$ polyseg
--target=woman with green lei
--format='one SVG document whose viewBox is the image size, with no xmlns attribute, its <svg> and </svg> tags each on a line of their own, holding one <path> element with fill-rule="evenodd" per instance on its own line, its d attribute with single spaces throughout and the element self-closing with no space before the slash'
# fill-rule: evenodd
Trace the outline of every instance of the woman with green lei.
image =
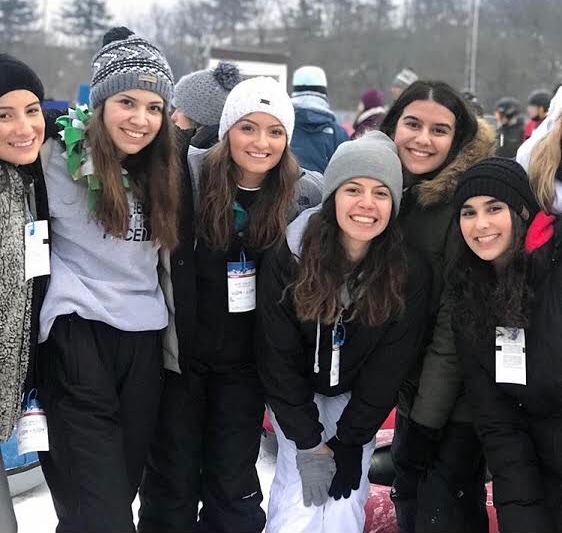
<svg viewBox="0 0 562 533">
<path fill-rule="evenodd" d="M 58 532 L 80 531 L 135 532 L 131 504 L 137 491 L 156 419 L 160 392 L 161 330 L 168 325 L 168 313 L 158 279 L 159 249 L 172 249 L 177 242 L 178 175 L 173 130 L 166 108 L 173 94 L 173 76 L 167 61 L 156 47 L 122 27 L 106 33 L 102 49 L 94 56 L 90 98 L 93 113 L 80 108 L 58 119 L 64 144 L 51 140 L 46 148 L 50 151 L 45 177 L 50 205 L 52 235 L 51 279 L 40 314 L 40 395 L 47 415 L 50 451 L 41 454 L 41 462 L 59 520 Z"/>
</svg>

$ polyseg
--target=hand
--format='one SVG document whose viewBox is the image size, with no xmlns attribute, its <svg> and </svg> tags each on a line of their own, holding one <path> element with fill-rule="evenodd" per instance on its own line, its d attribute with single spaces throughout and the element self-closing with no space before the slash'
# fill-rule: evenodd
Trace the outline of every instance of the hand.
<svg viewBox="0 0 562 533">
<path fill-rule="evenodd" d="M 359 488 L 362 472 L 362 463 L 363 447 L 360 445 L 345 445 L 335 436 L 326 443 L 329 448 L 333 450 L 336 467 L 336 472 L 334 477 L 328 494 L 338 500 L 342 497 L 349 498 L 352 491 Z"/>
<path fill-rule="evenodd" d="M 300 474 L 303 493 L 303 502 L 305 507 L 316 506 L 321 506 L 325 504 L 329 497 L 328 492 L 336 469 L 336 465 L 332 456 L 331 451 L 324 443 L 319 447 L 309 450 L 297 450 L 296 460 L 297 468 Z"/>
</svg>

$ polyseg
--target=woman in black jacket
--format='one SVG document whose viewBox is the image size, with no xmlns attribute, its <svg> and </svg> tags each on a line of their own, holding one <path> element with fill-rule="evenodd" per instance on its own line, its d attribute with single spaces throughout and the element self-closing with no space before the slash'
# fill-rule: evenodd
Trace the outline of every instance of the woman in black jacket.
<svg viewBox="0 0 562 533">
<path fill-rule="evenodd" d="M 399 384 L 413 364 L 423 336 L 430 286 L 428 267 L 418 256 L 405 250 L 396 221 L 402 190 L 402 171 L 394 143 L 381 132 L 370 132 L 360 139 L 344 143 L 338 147 L 326 170 L 322 207 L 304 212 L 288 229 L 287 241 L 280 249 L 268 253 L 264 259 L 258 297 L 259 333 L 263 344 L 258 352 L 258 366 L 279 444 L 276 473 L 271 489 L 266 532 L 286 531 L 359 532 L 363 530 L 365 516 L 363 508 L 368 495 L 368 470 L 374 446 L 373 437 L 395 404 Z"/>
<path fill-rule="evenodd" d="M 453 213 L 451 202 L 459 176 L 470 166 L 494 153 L 494 134 L 484 120 L 478 119 L 461 94 L 444 82 L 434 81 L 416 81 L 402 93 L 390 109 L 380 128 L 395 141 L 403 168 L 405 189 L 398 219 L 406 242 L 425 256 L 432 268 L 432 289 L 427 336 L 420 350 L 420 364 L 403 384 L 400 390 L 392 452 L 396 475 L 391 494 L 395 507 L 400 533 L 448 533 L 452 531 L 483 533 L 488 531 L 484 486 L 485 470 L 481 448 L 471 423 L 471 417 L 462 389 L 462 376 L 450 326 L 450 310 L 443 300 L 444 273 L 450 254 L 450 232 Z"/>
<path fill-rule="evenodd" d="M 454 305 L 452 318 L 456 345 L 463 364 L 467 393 L 473 409 L 477 431 L 482 441 L 494 484 L 494 504 L 497 510 L 500 532 L 505 533 L 562 531 L 562 361 L 560 357 L 562 342 L 562 266 L 560 260 L 561 225 L 559 219 L 540 212 L 523 168 L 512 160 L 491 157 L 468 170 L 461 179 L 455 197 L 456 222 L 462 236 L 457 238 L 462 245 L 451 272 Z"/>
<path fill-rule="evenodd" d="M 301 171 L 290 149 L 294 120 L 294 109 L 287 91 L 272 78 L 256 77 L 238 83 L 227 96 L 219 125 L 219 142 L 208 150 L 190 149 L 187 158 L 189 174 L 184 185 L 191 188 L 194 211 L 193 226 L 184 218 L 181 250 L 172 257 L 170 278 L 164 288 L 172 317 L 164 339 L 166 368 L 179 370 L 187 393 L 167 389 L 162 410 L 169 406 L 169 412 L 159 420 L 163 431 L 156 436 L 142 489 L 139 531 L 148 532 L 205 531 L 262 532 L 266 516 L 261 506 L 262 496 L 255 464 L 258 457 L 264 408 L 263 392 L 256 369 L 254 344 L 256 283 L 261 274 L 261 258 L 266 249 L 278 247 L 283 241 L 287 225 L 306 206 L 314 206 L 321 201 L 320 177 Z M 173 416 L 182 417 L 178 424 Z"/>
</svg>

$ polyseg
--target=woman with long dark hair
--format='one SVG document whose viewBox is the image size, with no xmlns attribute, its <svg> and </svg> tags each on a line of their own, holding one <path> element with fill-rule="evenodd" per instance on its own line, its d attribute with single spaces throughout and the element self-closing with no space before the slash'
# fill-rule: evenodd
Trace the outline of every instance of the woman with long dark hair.
<svg viewBox="0 0 562 533">
<path fill-rule="evenodd" d="M 0 260 L 2 274 L 0 284 L 0 442 L 10 439 L 19 415 L 25 381 L 32 385 L 38 329 L 38 314 L 46 278 L 40 274 L 48 273 L 48 246 L 42 242 L 47 236 L 46 228 L 48 216 L 45 187 L 41 175 L 34 172 L 33 165 L 38 159 L 45 132 L 45 122 L 41 108 L 45 90 L 36 73 L 26 64 L 7 54 L 0 54 Z M 17 529 L 4 463 L 0 453 L 0 531 L 14 533 Z M 45 250 L 36 257 L 37 264 L 41 255 L 46 262 L 42 271 L 30 272 L 29 256 L 39 248 L 31 248 L 31 243 Z"/>
<path fill-rule="evenodd" d="M 399 385 L 414 363 L 422 340 L 430 291 L 429 270 L 421 257 L 405 248 L 396 219 L 402 193 L 402 172 L 395 145 L 381 132 L 371 132 L 359 139 L 339 145 L 326 170 L 322 206 L 305 212 L 289 226 L 286 239 L 280 248 L 269 252 L 264 261 L 258 295 L 259 333 L 261 344 L 258 354 L 258 364 L 279 446 L 275 478 L 271 488 L 266 531 L 362 532 L 365 520 L 364 505 L 368 495 L 368 473 L 376 432 L 394 406 Z"/>
<path fill-rule="evenodd" d="M 62 131 L 62 139 L 51 139 L 45 147 L 50 153 L 45 174 L 51 219 L 51 279 L 40 313 L 40 394 L 47 416 L 50 450 L 39 455 L 59 520 L 58 532 L 92 531 L 121 532 L 135 531 L 131 504 L 136 495 L 156 419 L 160 391 L 161 331 L 168 323 L 168 313 L 157 275 L 159 249 L 172 249 L 177 245 L 178 169 L 172 124 L 165 110 L 174 90 L 172 73 L 164 56 L 149 42 L 121 27 L 106 33 L 103 46 L 94 57 L 90 98 L 93 113 L 81 107 L 56 120 Z"/>
<path fill-rule="evenodd" d="M 492 158 L 480 162 L 464 174 L 455 195 L 455 224 L 459 250 L 451 269 L 453 310 L 452 320 L 456 343 L 463 365 L 467 394 L 473 409 L 476 427 L 483 444 L 494 485 L 494 504 L 497 510 L 500 532 L 505 533 L 527 531 L 546 532 L 562 530 L 562 401 L 560 395 L 562 364 L 560 359 L 562 307 L 560 301 L 562 274 L 558 245 L 561 231 L 559 218 L 540 211 L 523 168 L 512 160 Z"/>
<path fill-rule="evenodd" d="M 407 243 L 424 255 L 431 264 L 433 277 L 429 327 L 423 347 L 420 351 L 418 368 L 403 384 L 397 408 L 398 412 L 392 451 L 396 474 L 391 496 L 395 505 L 399 528 L 402 533 L 464 531 L 479 532 L 488 531 L 483 481 L 485 470 L 479 443 L 472 426 L 472 419 L 462 392 L 462 377 L 450 326 L 450 310 L 441 298 L 445 280 L 444 272 L 450 252 L 450 230 L 453 213 L 451 201 L 460 174 L 477 161 L 494 154 L 494 134 L 485 122 L 477 118 L 460 93 L 445 83 L 437 81 L 416 81 L 406 89 L 391 107 L 380 128 L 395 141 L 403 168 L 405 189 L 398 221 Z"/>
<path fill-rule="evenodd" d="M 184 380 L 185 394 L 165 394 L 163 408 L 169 412 L 162 423 L 163 435 L 156 436 L 142 488 L 139 531 L 211 531 L 262 532 L 266 516 L 261 507 L 262 495 L 255 465 L 258 457 L 264 408 L 263 390 L 256 371 L 256 352 L 254 346 L 256 281 L 261 275 L 261 257 L 266 250 L 278 247 L 283 241 L 287 225 L 301 210 L 319 203 L 321 196 L 319 175 L 314 176 L 301 170 L 289 147 L 294 125 L 294 111 L 289 95 L 273 78 L 257 77 L 238 83 L 227 96 L 219 126 L 219 142 L 209 150 L 190 149 L 188 156 L 189 176 L 188 184 L 193 192 L 194 222 L 182 239 L 189 240 L 189 230 L 194 231 L 195 250 L 189 250 L 193 258 L 195 297 L 186 287 L 185 257 L 180 260 L 183 266 L 172 263 L 171 277 L 175 317 L 173 330 L 166 335 L 165 345 L 176 349 L 176 368 L 183 375 L 167 378 Z M 175 424 L 175 416 L 182 417 L 181 423 Z"/>
</svg>

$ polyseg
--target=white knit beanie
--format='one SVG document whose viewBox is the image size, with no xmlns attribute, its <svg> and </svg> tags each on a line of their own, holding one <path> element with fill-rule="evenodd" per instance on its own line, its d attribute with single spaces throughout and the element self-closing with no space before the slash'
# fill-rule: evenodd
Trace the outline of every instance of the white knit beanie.
<svg viewBox="0 0 562 533">
<path fill-rule="evenodd" d="M 219 131 L 219 140 L 222 140 L 230 128 L 243 117 L 254 112 L 262 112 L 267 113 L 277 118 L 286 130 L 287 138 L 290 143 L 294 127 L 294 109 L 289 95 L 280 83 L 269 77 L 254 77 L 241 82 L 234 87 L 227 97 L 220 120 Z"/>
</svg>

